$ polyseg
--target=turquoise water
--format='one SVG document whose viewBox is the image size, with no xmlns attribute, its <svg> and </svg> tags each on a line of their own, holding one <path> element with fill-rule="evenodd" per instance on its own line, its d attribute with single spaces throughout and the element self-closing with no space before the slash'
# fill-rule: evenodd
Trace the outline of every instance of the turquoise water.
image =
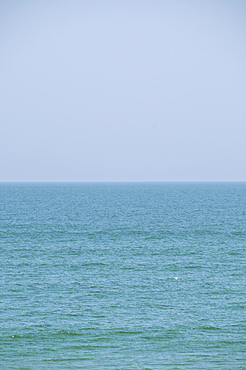
<svg viewBox="0 0 246 370">
<path fill-rule="evenodd" d="M 0 309 L 1 332 L 0 343 L 0 369 L 140 369 L 246 369 L 246 315 L 245 311 L 246 275 L 245 258 L 246 236 L 246 183 L 195 183 L 61 184 L 0 184 L 0 262 L 1 266 Z"/>
</svg>

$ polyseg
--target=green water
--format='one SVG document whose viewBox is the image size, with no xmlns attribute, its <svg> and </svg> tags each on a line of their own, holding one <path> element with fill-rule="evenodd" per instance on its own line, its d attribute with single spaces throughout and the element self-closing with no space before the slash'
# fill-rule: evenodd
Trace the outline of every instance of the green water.
<svg viewBox="0 0 246 370">
<path fill-rule="evenodd" d="M 246 183 L 213 183 L 59 184 L 41 184 L 0 184 L 0 322 L 0 369 L 120 369 L 124 370 L 137 369 L 246 369 L 246 315 L 245 311 L 246 277 L 245 255 L 246 239 Z"/>
</svg>

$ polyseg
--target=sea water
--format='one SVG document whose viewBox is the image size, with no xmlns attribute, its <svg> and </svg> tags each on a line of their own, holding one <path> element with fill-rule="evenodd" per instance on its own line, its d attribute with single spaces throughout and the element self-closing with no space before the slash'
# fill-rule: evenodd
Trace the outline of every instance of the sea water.
<svg viewBox="0 0 246 370">
<path fill-rule="evenodd" d="M 107 183 L 5 184 L 0 184 L 0 278 L 0 369 L 123 369 L 167 369 L 246 369 L 246 273 L 245 258 L 246 236 L 246 183 Z"/>
</svg>

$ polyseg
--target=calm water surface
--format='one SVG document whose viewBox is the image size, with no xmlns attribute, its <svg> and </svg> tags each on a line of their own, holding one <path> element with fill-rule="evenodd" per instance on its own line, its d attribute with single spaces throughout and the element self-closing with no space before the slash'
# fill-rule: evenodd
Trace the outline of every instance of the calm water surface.
<svg viewBox="0 0 246 370">
<path fill-rule="evenodd" d="M 151 370 L 210 369 L 246 369 L 246 314 L 245 310 L 246 278 L 245 254 L 246 240 L 246 183 L 195 183 L 61 184 L 0 184 L 0 331 L 0 369 L 112 369 L 116 370 L 147 369 Z"/>
</svg>

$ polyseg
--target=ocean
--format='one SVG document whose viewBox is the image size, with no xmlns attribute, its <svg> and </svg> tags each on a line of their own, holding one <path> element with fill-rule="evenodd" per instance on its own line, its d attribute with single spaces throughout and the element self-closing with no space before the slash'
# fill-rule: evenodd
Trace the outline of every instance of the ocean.
<svg viewBox="0 0 246 370">
<path fill-rule="evenodd" d="M 246 369 L 246 271 L 245 258 L 246 236 L 246 183 L 0 183 L 0 369 L 62 369 L 131 370 Z"/>
</svg>

